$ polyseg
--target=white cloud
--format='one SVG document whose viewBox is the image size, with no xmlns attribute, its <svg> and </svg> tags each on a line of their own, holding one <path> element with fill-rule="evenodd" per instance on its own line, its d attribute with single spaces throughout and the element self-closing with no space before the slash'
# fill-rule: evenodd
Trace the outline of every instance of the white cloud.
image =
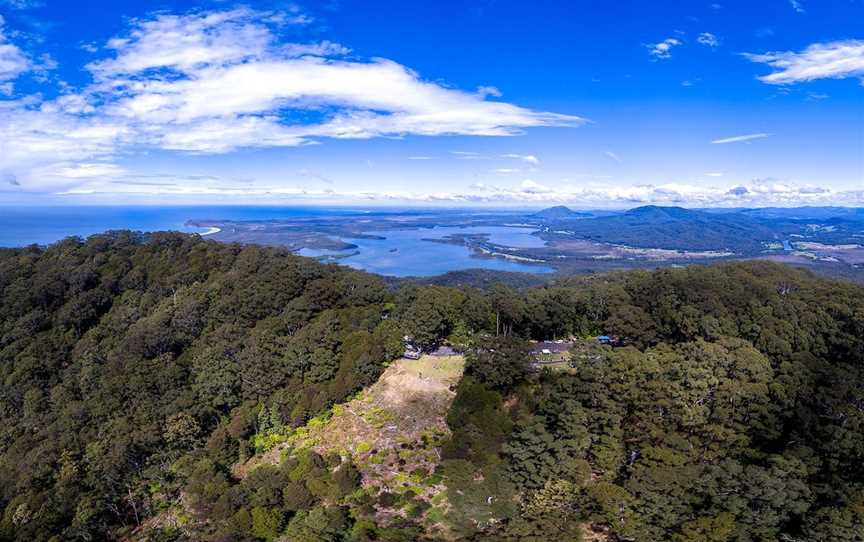
<svg viewBox="0 0 864 542">
<path fill-rule="evenodd" d="M 518 159 L 531 166 L 539 166 L 540 162 L 539 158 L 533 155 L 527 155 L 511 153 L 501 155 L 502 158 Z"/>
<path fill-rule="evenodd" d="M 0 5 L 5 5 L 9 7 L 15 9 L 30 9 L 42 6 L 45 3 L 41 0 L 0 0 Z"/>
<path fill-rule="evenodd" d="M 697 37 L 697 42 L 703 45 L 713 48 L 718 47 L 720 43 L 719 39 L 714 34 L 707 32 L 703 32 Z"/>
<path fill-rule="evenodd" d="M 521 171 L 520 169 L 510 168 L 497 168 L 493 170 L 492 169 L 492 173 L 507 175 L 508 174 L 520 173 Z"/>
<path fill-rule="evenodd" d="M 794 11 L 795 11 L 800 14 L 805 14 L 807 13 L 803 6 L 803 3 L 799 0 L 789 0 L 790 4 Z"/>
<path fill-rule="evenodd" d="M 722 177 L 724 174 L 721 172 L 708 172 L 710 173 L 706 173 L 703 175 L 710 177 Z"/>
<path fill-rule="evenodd" d="M 619 164 L 623 162 L 622 161 L 618 155 L 615 152 L 611 151 L 605 151 L 604 155 L 615 162 Z"/>
<path fill-rule="evenodd" d="M 478 152 L 470 151 L 451 151 L 451 154 L 455 155 L 459 159 L 470 160 L 486 158 Z"/>
<path fill-rule="evenodd" d="M 769 137 L 773 135 L 768 133 L 754 133 L 756 134 L 751 134 L 735 136 L 719 139 L 714 140 L 710 143 L 715 144 L 724 144 L 750 141 Z"/>
<path fill-rule="evenodd" d="M 350 49 L 340 44 L 325 40 L 317 43 L 303 44 L 288 44 L 281 47 L 280 52 L 287 57 L 316 56 L 343 56 L 351 53 Z"/>
<path fill-rule="evenodd" d="M 833 205 L 864 205 L 864 190 L 835 191 L 822 186 L 769 179 L 756 179 L 748 182 L 718 186 L 685 183 L 641 184 L 614 184 L 604 179 L 590 185 L 567 183 L 557 189 L 528 178 L 513 188 L 475 181 L 464 189 L 447 192 L 397 191 L 384 192 L 337 190 L 328 183 L 312 187 L 254 183 L 207 177 L 182 177 L 160 176 L 157 180 L 127 175 L 120 179 L 94 178 L 85 185 L 70 187 L 61 194 L 71 198 L 78 196 L 111 198 L 122 197 L 160 197 L 193 198 L 198 196 L 236 201 L 264 202 L 285 201 L 341 201 L 362 200 L 388 202 L 496 204 L 523 206 L 527 204 L 549 205 L 558 203 L 589 208 L 614 207 L 629 207 L 649 204 L 706 207 Z M 17 189 L 15 176 L 0 176 L 13 189 Z M 301 171 L 300 175 L 321 179 L 313 174 Z"/>
<path fill-rule="evenodd" d="M 69 175 L 55 175 L 73 161 L 104 164 L 120 153 L 161 149 L 200 153 L 226 153 L 242 147 L 294 146 L 316 143 L 325 138 L 366 138 L 417 135 L 433 136 L 452 135 L 514 136 L 531 127 L 580 125 L 584 119 L 571 115 L 540 111 L 486 98 L 497 95 L 492 86 L 473 93 L 426 80 L 409 68 L 387 59 L 348 59 L 349 49 L 333 42 L 286 43 L 282 34 L 295 25 L 307 24 L 311 21 L 294 7 L 283 13 L 238 9 L 180 15 L 163 13 L 130 21 L 128 31 L 104 44 L 103 55 L 86 66 L 94 79 L 90 85 L 47 102 L 36 96 L 25 100 L 0 102 L 0 172 L 13 172 L 26 189 L 57 183 L 61 188 L 71 182 Z M 12 94 L 2 78 L 13 78 L 29 66 L 26 56 L 0 36 L 0 90 Z"/>
<path fill-rule="evenodd" d="M 480 86 L 477 90 L 477 94 L 482 97 L 500 97 L 504 94 L 495 86 Z"/>
<path fill-rule="evenodd" d="M 775 71 L 758 79 L 769 84 L 790 84 L 828 78 L 839 79 L 854 77 L 864 78 L 864 40 L 846 40 L 813 44 L 800 52 L 773 52 L 761 54 L 744 53 L 745 57 L 754 62 L 766 64 L 772 67 Z"/>
<path fill-rule="evenodd" d="M 681 45 L 681 41 L 675 38 L 668 38 L 660 42 L 646 45 L 646 47 L 650 50 L 650 54 L 657 59 L 667 59 L 671 57 L 671 51 L 673 47 Z"/>
<path fill-rule="evenodd" d="M 31 69 L 32 65 L 31 62 L 22 50 L 17 46 L 10 42 L 5 31 L 5 22 L 2 16 L 0 16 L 0 83 L 5 83 L 14 80 L 21 74 Z M 8 91 L 3 94 L 11 94 L 12 86 L 7 86 Z"/>
<path fill-rule="evenodd" d="M 73 165 L 59 168 L 52 174 L 56 176 L 74 179 L 97 177 L 117 177 L 127 174 L 126 170 L 114 164 L 108 163 L 78 163 Z"/>
<path fill-rule="evenodd" d="M 111 104 L 111 113 L 141 122 L 181 125 L 195 136 L 163 134 L 153 142 L 161 147 L 167 139 L 182 140 L 180 145 L 170 144 L 166 147 L 207 152 L 221 152 L 254 143 L 254 131 L 261 130 L 264 145 L 297 145 L 316 137 L 361 138 L 408 134 L 429 135 L 514 135 L 529 127 L 573 125 L 583 122 L 578 117 L 534 111 L 422 80 L 417 73 L 392 61 L 377 59 L 367 62 L 335 59 L 348 50 L 334 44 L 279 45 L 271 28 L 261 22 L 261 15 L 247 9 L 188 16 L 161 15 L 154 19 L 136 22 L 129 36 L 109 41 L 117 57 L 92 63 L 89 67 L 103 87 L 123 97 Z M 297 110 L 330 111 L 337 111 L 318 124 L 288 124 L 276 118 L 276 113 Z M 209 128 L 214 125 L 224 127 L 236 137 L 223 137 Z M 150 74 L 152 70 L 167 69 L 176 76 L 169 78 Z"/>
<path fill-rule="evenodd" d="M 549 187 L 529 179 L 525 179 L 527 180 L 522 181 L 520 188 L 521 192 L 528 194 L 548 194 L 553 192 L 553 189 Z"/>
</svg>

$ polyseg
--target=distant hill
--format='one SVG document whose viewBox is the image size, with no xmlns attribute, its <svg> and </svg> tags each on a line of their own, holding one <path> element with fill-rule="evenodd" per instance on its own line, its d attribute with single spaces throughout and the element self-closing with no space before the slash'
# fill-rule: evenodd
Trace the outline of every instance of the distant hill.
<svg viewBox="0 0 864 542">
<path fill-rule="evenodd" d="M 660 248 L 684 250 L 730 250 L 740 254 L 759 252 L 763 247 L 762 243 L 776 238 L 776 230 L 760 219 L 737 213 L 719 214 L 674 207 L 664 207 L 651 205 L 632 209 L 622 214 L 576 221 L 568 225 L 567 230 L 578 236 L 602 242 L 645 248 Z"/>
<path fill-rule="evenodd" d="M 776 219 L 805 220 L 818 220 L 843 219 L 857 221 L 864 220 L 864 209 L 859 208 L 839 207 L 797 207 L 795 208 L 768 208 L 746 209 L 740 211 L 739 213 L 754 217 Z"/>
<path fill-rule="evenodd" d="M 556 220 L 579 219 L 592 217 L 592 214 L 574 211 L 565 206 L 554 206 L 540 211 L 530 216 L 538 218 L 546 220 Z"/>
</svg>

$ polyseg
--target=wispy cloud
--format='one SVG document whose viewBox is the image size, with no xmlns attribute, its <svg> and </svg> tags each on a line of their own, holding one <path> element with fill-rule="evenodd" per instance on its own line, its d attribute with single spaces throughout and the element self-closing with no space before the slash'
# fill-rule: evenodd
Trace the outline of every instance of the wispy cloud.
<svg viewBox="0 0 864 542">
<path fill-rule="evenodd" d="M 854 77 L 864 78 L 864 40 L 846 40 L 813 44 L 800 52 L 772 52 L 761 54 L 744 53 L 745 57 L 754 62 L 767 64 L 776 71 L 764 76 L 760 76 L 759 80 L 769 84 L 790 84 L 828 78 L 839 79 Z"/>
<path fill-rule="evenodd" d="M 709 32 L 702 32 L 697 38 L 697 42 L 703 45 L 708 47 L 715 48 L 719 46 L 720 42 L 719 38 L 715 35 Z"/>
<path fill-rule="evenodd" d="M 459 159 L 470 160 L 486 158 L 482 154 L 477 152 L 471 151 L 451 151 L 451 154 L 455 155 Z"/>
<path fill-rule="evenodd" d="M 9 7 L 13 9 L 32 9 L 38 7 L 44 6 L 44 1 L 40 0 L 0 0 L 0 6 L 4 5 Z"/>
<path fill-rule="evenodd" d="M 719 139 L 714 140 L 710 143 L 715 144 L 724 144 L 750 141 L 769 137 L 773 135 L 769 133 L 753 133 L 755 134 L 750 134 L 735 136 Z"/>
<path fill-rule="evenodd" d="M 78 163 L 73 165 L 59 168 L 53 172 L 53 175 L 71 179 L 77 179 L 99 177 L 116 177 L 126 174 L 126 170 L 112 163 Z"/>
<path fill-rule="evenodd" d="M 334 180 L 320 173 L 303 168 L 298 173 L 299 175 L 317 180 L 329 185 L 334 184 Z"/>
<path fill-rule="evenodd" d="M 508 158 L 521 160 L 523 162 L 532 166 L 539 166 L 540 162 L 539 158 L 533 155 L 527 155 L 511 153 L 501 155 L 504 158 Z"/>
<path fill-rule="evenodd" d="M 805 14 L 807 13 L 804 7 L 802 2 L 799 0 L 789 0 L 789 2 L 794 11 L 795 11 L 800 14 Z"/>
<path fill-rule="evenodd" d="M 0 171 L 14 172 L 25 190 L 50 184 L 53 178 L 42 174 L 79 163 L 104 163 L 121 153 L 157 149 L 197 153 L 224 153 L 247 147 L 280 147 L 304 145 L 330 138 L 353 139 L 415 135 L 515 136 L 527 128 L 550 126 L 577 126 L 584 122 L 580 117 L 531 109 L 486 98 L 498 96 L 491 86 L 474 93 L 424 79 L 406 66 L 381 58 L 365 60 L 346 56 L 350 49 L 334 42 L 290 43 L 281 39 L 286 27 L 304 27 L 312 20 L 296 8 L 278 12 L 239 8 L 179 15 L 166 13 L 130 20 L 127 30 L 98 49 L 103 54 L 85 67 L 93 77 L 91 84 L 48 101 L 36 96 L 24 100 L 3 102 L 0 113 Z M 7 83 L 34 64 L 0 33 L 0 78 L 1 90 L 12 93 Z M 64 187 L 70 179 L 54 177 L 57 186 Z"/>
<path fill-rule="evenodd" d="M 681 45 L 681 41 L 675 38 L 668 38 L 660 42 L 646 45 L 649 50 L 651 56 L 652 56 L 656 59 L 666 59 L 671 58 L 671 52 L 673 47 Z"/>
<path fill-rule="evenodd" d="M 607 151 L 603 153 L 606 157 L 619 164 L 623 162 L 622 161 L 620 157 L 615 152 L 611 151 Z"/>
</svg>

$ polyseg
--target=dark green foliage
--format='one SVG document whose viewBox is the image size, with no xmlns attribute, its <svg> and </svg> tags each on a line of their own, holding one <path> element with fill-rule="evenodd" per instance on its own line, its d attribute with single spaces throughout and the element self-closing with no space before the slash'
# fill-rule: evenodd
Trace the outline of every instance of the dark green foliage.
<svg viewBox="0 0 864 542">
<path fill-rule="evenodd" d="M 480 338 L 477 342 L 466 354 L 466 372 L 490 387 L 497 389 L 509 389 L 523 381 L 528 374 L 530 358 L 530 345 L 525 340 L 510 336 L 501 336 L 493 338 Z"/>
<path fill-rule="evenodd" d="M 305 450 L 290 450 L 279 465 L 258 467 L 241 480 L 231 470 L 262 446 L 260 438 L 285 433 L 378 379 L 386 361 L 402 353 L 404 334 L 426 349 L 443 342 L 469 346 L 466 370 L 447 418 L 452 431 L 433 479 L 446 483 L 449 529 L 466 540 L 578 540 L 586 522 L 623 539 L 679 542 L 864 540 L 864 292 L 860 287 L 821 280 L 801 271 L 760 262 L 567 279 L 522 291 L 500 286 L 484 291 L 409 284 L 392 295 L 376 277 L 299 258 L 280 250 L 217 244 L 178 234 L 138 235 L 121 232 L 0 253 L 0 540 L 135 539 L 138 526 L 164 511 L 189 515 L 186 527 L 150 527 L 147 540 L 274 540 L 345 541 L 422 539 L 424 516 L 435 512 L 418 492 L 369 494 L 350 460 Z M 620 334 L 627 346 L 592 350 L 561 371 L 528 372 L 528 340 L 584 337 L 603 333 Z M 391 507 L 404 505 L 404 516 L 376 526 L 375 505 Z"/>
<path fill-rule="evenodd" d="M 484 540 L 540 540 L 544 535 L 566 540 L 579 534 L 566 532 L 566 526 L 590 522 L 625 539 L 663 541 L 861 540 L 864 535 L 862 503 L 864 431 L 861 388 L 864 381 L 864 291 L 857 286 L 823 281 L 801 272 L 760 262 L 725 266 L 641 272 L 565 284 L 524 293 L 529 309 L 515 330 L 541 338 L 559 337 L 564 329 L 618 332 L 630 346 L 605 352 L 598 361 L 565 372 L 546 372 L 497 398 L 494 418 L 479 383 L 484 368 L 498 366 L 469 357 L 469 375 L 459 389 L 448 419 L 454 434 L 445 449 L 444 472 L 450 493 L 463 506 L 449 517 L 456 529 Z M 491 492 L 490 483 L 504 472 L 511 487 L 498 486 L 496 496 L 518 494 L 520 507 L 491 509 L 473 496 L 476 490 Z M 512 420 L 512 430 L 501 434 L 499 419 Z"/>
<path fill-rule="evenodd" d="M 388 293 L 378 278 L 300 258 L 280 250 L 224 245 L 178 234 L 139 235 L 121 232 L 81 240 L 69 239 L 45 249 L 30 248 L 0 251 L 0 455 L 0 539 L 46 540 L 51 537 L 105 539 L 133 527 L 176 499 L 183 484 L 201 513 L 226 517 L 226 529 L 266 538 L 284 528 L 282 486 L 262 485 L 252 498 L 238 500 L 228 469 L 241 453 L 250 453 L 246 439 L 256 431 L 258 405 L 266 405 L 270 423 L 285 423 L 311 416 L 377 379 L 383 362 L 393 357 L 393 325 L 381 329 Z M 338 482 L 332 481 L 335 493 L 352 486 L 356 477 L 347 467 Z M 191 450 L 202 450 L 208 459 L 187 456 Z M 299 509 L 309 505 L 294 497 L 291 505 Z"/>
</svg>

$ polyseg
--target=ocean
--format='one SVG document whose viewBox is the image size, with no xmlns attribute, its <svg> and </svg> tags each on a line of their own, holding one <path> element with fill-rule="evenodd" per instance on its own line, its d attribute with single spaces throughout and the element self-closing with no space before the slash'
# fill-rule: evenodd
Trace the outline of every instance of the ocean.
<svg viewBox="0 0 864 542">
<path fill-rule="evenodd" d="M 156 231 L 178 231 L 190 233 L 204 233 L 208 228 L 185 227 L 185 221 L 192 219 L 225 219 L 240 220 L 273 219 L 312 216 L 331 216 L 341 214 L 362 213 L 363 210 L 344 208 L 236 206 L 191 206 L 161 207 L 139 206 L 71 206 L 67 207 L 0 207 L 0 247 L 15 247 L 33 244 L 45 245 L 72 236 L 85 237 L 110 230 L 122 229 L 145 232 Z"/>
<path fill-rule="evenodd" d="M 260 220 L 376 213 L 389 211 L 357 208 L 229 206 L 147 207 L 138 206 L 118 207 L 98 206 L 80 207 L 0 207 L 0 247 L 19 247 L 33 244 L 46 245 L 71 236 L 84 237 L 109 230 L 158 231 L 177 231 L 191 233 L 206 233 L 208 228 L 189 227 L 184 224 L 190 219 L 237 220 Z M 353 254 L 340 260 L 343 265 L 391 276 L 430 276 L 458 270 L 476 268 L 537 273 L 553 272 L 553 268 L 496 258 L 476 258 L 467 246 L 428 242 L 422 240 L 454 233 L 489 233 L 491 241 L 508 246 L 527 247 L 542 245 L 542 241 L 523 228 L 495 227 L 471 227 L 392 231 L 384 233 L 385 239 L 362 240 L 350 239 L 359 248 L 351 250 Z M 337 255 L 328 251 L 302 249 L 299 254 L 314 257 Z"/>
</svg>

